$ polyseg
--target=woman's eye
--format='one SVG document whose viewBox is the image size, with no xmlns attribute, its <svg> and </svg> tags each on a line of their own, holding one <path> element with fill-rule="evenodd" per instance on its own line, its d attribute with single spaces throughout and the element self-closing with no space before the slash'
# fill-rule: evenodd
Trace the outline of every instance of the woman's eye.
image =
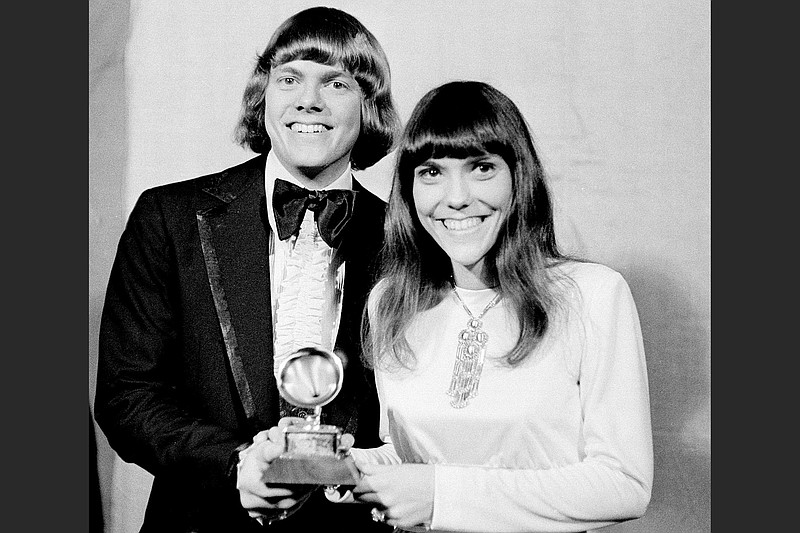
<svg viewBox="0 0 800 533">
<path fill-rule="evenodd" d="M 435 177 L 439 175 L 438 169 L 431 167 L 421 167 L 416 172 L 417 177 L 422 178 L 430 178 Z"/>
<path fill-rule="evenodd" d="M 482 162 L 484 163 L 478 163 L 475 168 L 480 172 L 485 174 L 488 173 L 492 172 L 494 169 L 494 165 L 491 163 Z"/>
<path fill-rule="evenodd" d="M 277 79 L 278 83 L 282 85 L 289 86 L 294 85 L 297 81 L 295 78 L 291 77 L 281 77 Z"/>
</svg>

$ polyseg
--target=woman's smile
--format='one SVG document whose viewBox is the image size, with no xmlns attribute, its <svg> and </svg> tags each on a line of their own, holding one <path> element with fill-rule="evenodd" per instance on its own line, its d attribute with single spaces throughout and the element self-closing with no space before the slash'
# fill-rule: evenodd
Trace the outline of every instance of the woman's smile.
<svg viewBox="0 0 800 533">
<path fill-rule="evenodd" d="M 418 218 L 423 227 L 451 259 L 456 280 L 469 270 L 469 278 L 481 277 L 485 256 L 495 244 L 512 201 L 512 181 L 511 170 L 502 157 L 492 153 L 460 159 L 452 158 L 429 159 L 414 169 L 413 195 Z"/>
<path fill-rule="evenodd" d="M 445 227 L 447 229 L 451 231 L 465 231 L 473 228 L 479 225 L 484 221 L 485 217 L 475 216 L 472 217 L 457 219 L 452 218 L 442 219 L 441 222 Z"/>
</svg>

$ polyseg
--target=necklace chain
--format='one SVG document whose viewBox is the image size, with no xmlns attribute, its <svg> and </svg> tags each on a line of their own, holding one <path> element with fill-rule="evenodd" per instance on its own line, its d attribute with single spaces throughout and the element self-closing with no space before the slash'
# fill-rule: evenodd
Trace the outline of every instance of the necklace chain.
<svg viewBox="0 0 800 533">
<path fill-rule="evenodd" d="M 460 303 L 471 319 L 475 320 L 479 320 L 492 308 L 500 301 L 502 295 L 497 294 L 476 318 L 464 302 L 458 293 L 455 286 L 453 288 L 453 292 Z"/>
<path fill-rule="evenodd" d="M 501 300 L 501 295 L 497 294 L 476 318 L 459 295 L 453 283 L 453 292 L 470 318 L 465 329 L 461 330 L 458 337 L 458 343 L 451 381 L 447 394 L 452 397 L 450 403 L 453 408 L 463 408 L 477 395 L 488 339 L 488 334 L 482 330 L 482 317 Z"/>
</svg>

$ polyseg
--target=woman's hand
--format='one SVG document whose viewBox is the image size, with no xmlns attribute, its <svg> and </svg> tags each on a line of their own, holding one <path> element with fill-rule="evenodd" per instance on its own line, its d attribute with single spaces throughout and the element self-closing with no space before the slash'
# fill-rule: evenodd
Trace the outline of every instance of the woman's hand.
<svg viewBox="0 0 800 533">
<path fill-rule="evenodd" d="M 390 465 L 362 464 L 358 466 L 362 470 L 363 477 L 353 491 L 357 501 L 371 504 L 384 513 L 386 523 L 395 527 L 409 527 L 430 523 L 433 511 L 434 483 L 434 466 L 425 464 L 412 464 Z"/>
</svg>

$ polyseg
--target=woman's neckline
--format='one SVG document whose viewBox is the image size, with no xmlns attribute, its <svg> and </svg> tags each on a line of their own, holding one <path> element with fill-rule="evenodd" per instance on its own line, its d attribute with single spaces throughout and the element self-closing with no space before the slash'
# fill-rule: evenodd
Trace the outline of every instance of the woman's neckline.
<svg viewBox="0 0 800 533">
<path fill-rule="evenodd" d="M 454 284 L 454 288 L 460 293 L 475 294 L 479 294 L 491 292 L 496 293 L 498 287 L 491 287 L 476 289 L 467 288 L 458 286 Z"/>
</svg>

